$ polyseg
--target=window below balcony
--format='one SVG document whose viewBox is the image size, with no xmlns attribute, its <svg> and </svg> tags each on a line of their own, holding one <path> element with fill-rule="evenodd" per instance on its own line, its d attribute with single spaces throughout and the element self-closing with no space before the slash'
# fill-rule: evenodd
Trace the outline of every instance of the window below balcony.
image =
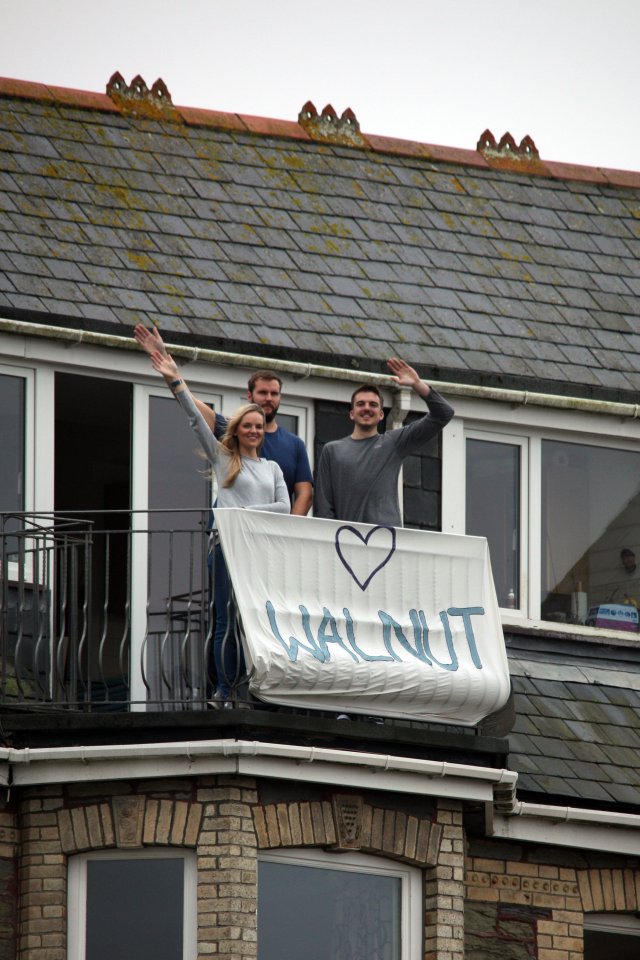
<svg viewBox="0 0 640 960">
<path fill-rule="evenodd" d="M 421 955 L 422 886 L 420 871 L 381 859 L 354 854 L 331 855 L 316 851 L 292 851 L 263 854 L 260 859 L 258 878 L 258 960 L 348 960 L 369 960 L 372 956 L 384 960 L 413 960 Z"/>
<path fill-rule="evenodd" d="M 585 915 L 584 928 L 584 960 L 600 960 L 605 957 L 614 957 L 618 960 L 636 960 L 640 953 L 640 921 L 636 915 L 621 914 L 595 914 Z"/>
<path fill-rule="evenodd" d="M 129 853 L 118 851 L 84 854 L 73 857 L 69 862 L 68 929 L 68 960 L 157 960 L 186 960 L 196 954 L 196 855 L 189 851 L 143 850 Z"/>
</svg>

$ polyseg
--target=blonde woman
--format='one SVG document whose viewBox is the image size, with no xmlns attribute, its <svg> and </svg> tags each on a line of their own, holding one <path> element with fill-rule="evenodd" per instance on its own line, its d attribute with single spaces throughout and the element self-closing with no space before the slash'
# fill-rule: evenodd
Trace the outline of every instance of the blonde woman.
<svg viewBox="0 0 640 960">
<path fill-rule="evenodd" d="M 150 355 L 153 367 L 162 376 L 185 413 L 215 473 L 218 488 L 217 508 L 236 507 L 284 513 L 290 513 L 290 499 L 281 469 L 275 462 L 260 458 L 259 453 L 264 438 L 265 416 L 261 407 L 255 404 L 246 404 L 229 418 L 223 439 L 218 441 L 200 413 L 186 384 L 180 374 L 178 367 L 170 356 L 156 351 Z M 214 660 L 217 678 L 216 704 L 227 704 L 231 691 L 231 686 L 243 670 L 242 656 L 232 638 L 224 644 L 228 626 L 229 576 L 219 542 L 214 549 L 214 596 L 216 612 L 216 622 L 213 643 Z M 234 613 L 230 610 L 232 627 Z"/>
</svg>

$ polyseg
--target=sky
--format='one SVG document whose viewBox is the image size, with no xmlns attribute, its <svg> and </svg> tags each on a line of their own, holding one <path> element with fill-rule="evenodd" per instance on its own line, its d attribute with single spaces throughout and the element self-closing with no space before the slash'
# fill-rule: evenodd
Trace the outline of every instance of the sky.
<svg viewBox="0 0 640 960">
<path fill-rule="evenodd" d="M 508 130 L 518 142 L 527 134 L 533 138 L 543 159 L 640 171 L 640 0 L 281 0 L 4 0 L 0 0 L 0 76 L 100 92 L 117 69 L 128 83 L 139 73 L 150 87 L 161 76 L 177 105 L 295 120 L 304 102 L 311 99 L 319 111 L 330 102 L 339 115 L 351 106 L 363 132 L 473 150 L 486 127 L 499 139 Z"/>
</svg>

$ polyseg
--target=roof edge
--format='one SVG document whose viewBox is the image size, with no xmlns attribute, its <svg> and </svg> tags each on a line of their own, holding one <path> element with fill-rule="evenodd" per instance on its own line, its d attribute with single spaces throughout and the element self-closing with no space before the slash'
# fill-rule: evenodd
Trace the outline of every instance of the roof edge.
<svg viewBox="0 0 640 960">
<path fill-rule="evenodd" d="M 542 160 L 530 163 L 515 157 L 508 161 L 483 155 L 479 150 L 428 144 L 404 139 L 373 134 L 363 134 L 363 142 L 358 148 L 376 152 L 424 159 L 433 162 L 500 170 L 560 180 L 594 183 L 624 188 L 640 188 L 640 172 L 610 168 Z M 183 106 L 175 106 L 176 115 L 187 125 L 309 142 L 324 142 L 315 140 L 299 122 Z M 0 98 L 21 98 L 82 109 L 116 113 L 122 112 L 121 107 L 106 94 L 4 77 L 0 77 Z"/>
<path fill-rule="evenodd" d="M 199 339 L 197 347 L 193 345 L 193 337 L 173 331 L 167 335 L 167 346 L 176 357 L 250 368 L 269 368 L 305 379 L 312 376 L 355 383 L 374 382 L 384 387 L 392 386 L 383 360 L 368 359 L 366 368 L 353 365 L 353 357 L 310 352 L 301 358 L 290 348 L 228 340 L 215 337 Z M 419 374 L 436 388 L 453 396 L 470 399 L 494 400 L 501 403 L 558 408 L 636 419 L 640 416 L 640 405 L 617 393 L 603 390 L 597 398 L 567 392 L 567 384 L 548 383 L 548 392 L 539 392 L 540 382 L 530 384 L 526 378 L 501 378 L 489 380 L 466 370 L 462 380 L 460 370 L 415 364 Z M 100 321 L 72 327 L 73 318 L 58 318 L 15 309 L 9 311 L 4 309 L 5 320 L 0 313 L 0 333 L 38 336 L 70 342 L 137 350 L 131 327 L 128 337 L 123 330 L 114 331 L 112 324 Z M 552 386 L 557 386 L 561 393 L 551 393 Z M 537 386 L 539 390 L 529 390 L 529 386 Z"/>
</svg>

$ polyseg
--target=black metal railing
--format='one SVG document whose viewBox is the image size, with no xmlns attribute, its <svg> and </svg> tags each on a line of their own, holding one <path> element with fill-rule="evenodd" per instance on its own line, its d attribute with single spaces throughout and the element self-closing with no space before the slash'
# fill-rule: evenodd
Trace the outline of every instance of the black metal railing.
<svg viewBox="0 0 640 960">
<path fill-rule="evenodd" d="M 209 510 L 183 510 L 0 514 L 0 705 L 31 708 L 52 707 L 89 711 L 205 709 L 213 699 L 217 685 L 211 652 L 216 609 L 211 589 L 213 556 L 209 551 Z M 231 692 L 226 699 L 236 701 L 246 688 L 246 676 L 227 677 Z M 232 619 L 224 644 L 239 644 L 238 628 Z"/>
</svg>

